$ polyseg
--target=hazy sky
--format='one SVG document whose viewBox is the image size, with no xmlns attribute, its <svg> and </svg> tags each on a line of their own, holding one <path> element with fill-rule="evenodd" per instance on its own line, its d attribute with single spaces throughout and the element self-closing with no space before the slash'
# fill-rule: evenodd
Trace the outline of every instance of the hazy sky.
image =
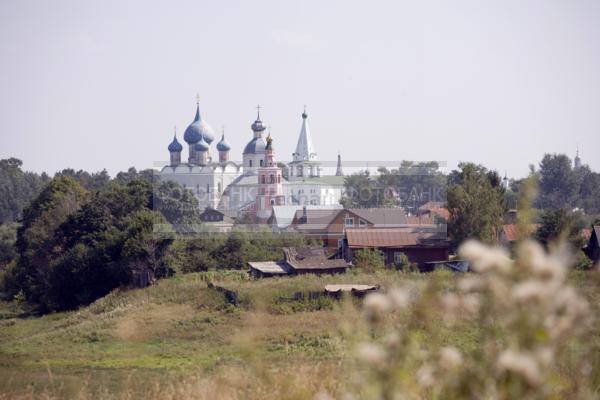
<svg viewBox="0 0 600 400">
<path fill-rule="evenodd" d="M 21 157 L 27 170 L 54 172 L 67 167 L 95 171 L 106 167 L 111 174 L 129 167 L 146 168 L 167 157 L 174 124 L 181 135 L 195 113 L 195 95 L 199 93 L 203 117 L 219 133 L 223 124 L 232 147 L 232 158 L 241 159 L 242 148 L 252 136 L 250 128 L 260 102 L 264 121 L 271 127 L 278 159 L 290 159 L 299 134 L 303 104 L 307 104 L 314 143 L 320 159 L 333 160 L 339 149 L 344 160 L 418 160 L 443 160 L 452 168 L 461 160 L 474 161 L 515 177 L 526 174 L 529 163 L 538 163 L 544 152 L 564 152 L 573 157 L 578 144 L 583 161 L 600 171 L 600 0 L 400 1 L 124 1 L 52 1 L 0 0 L 0 157 Z"/>
</svg>

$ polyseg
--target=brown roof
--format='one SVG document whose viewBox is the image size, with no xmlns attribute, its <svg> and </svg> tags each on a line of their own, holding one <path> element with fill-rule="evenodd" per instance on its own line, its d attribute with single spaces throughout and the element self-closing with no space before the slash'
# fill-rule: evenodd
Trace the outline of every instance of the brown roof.
<svg viewBox="0 0 600 400">
<path fill-rule="evenodd" d="M 381 229 L 374 228 L 372 229 L 347 229 L 346 236 L 348 242 L 348 246 L 352 248 L 389 248 L 415 246 L 447 246 L 448 244 L 445 236 L 443 232 L 438 232 L 434 230 L 407 228 Z"/>
<path fill-rule="evenodd" d="M 347 210 L 363 219 L 371 223 L 376 227 L 393 227 L 407 224 L 407 218 L 404 209 L 400 208 L 352 208 Z"/>
<path fill-rule="evenodd" d="M 325 254 L 325 249 L 321 247 L 286 247 L 283 248 L 285 260 L 293 269 L 335 269 L 348 267 L 348 265 L 344 259 L 328 259 Z"/>
<path fill-rule="evenodd" d="M 518 226 L 517 224 L 506 224 L 502 226 L 502 231 L 506 240 L 510 242 L 514 242 L 518 240 L 519 235 Z M 536 232 L 540 224 L 529 224 L 529 234 L 532 234 Z"/>
<path fill-rule="evenodd" d="M 306 210 L 297 210 L 293 220 L 294 228 L 305 231 L 316 230 L 321 230 L 326 229 L 339 213 L 342 210 L 336 209 L 308 209 Z M 306 221 L 300 224 L 300 219 L 304 216 L 306 212 Z"/>
<path fill-rule="evenodd" d="M 434 214 L 448 221 L 450 215 L 445 202 L 435 202 L 431 201 L 426 203 L 419 208 L 420 211 L 426 211 L 430 213 L 430 214 Z"/>
</svg>

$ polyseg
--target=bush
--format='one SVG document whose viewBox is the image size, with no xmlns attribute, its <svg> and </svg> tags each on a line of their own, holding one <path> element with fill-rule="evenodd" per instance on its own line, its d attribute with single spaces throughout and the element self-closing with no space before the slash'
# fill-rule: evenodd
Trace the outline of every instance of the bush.
<svg viewBox="0 0 600 400">
<path fill-rule="evenodd" d="M 354 259 L 356 267 L 365 271 L 370 272 L 374 272 L 385 268 L 385 264 L 383 255 L 379 251 L 375 249 L 361 249 L 356 251 L 354 255 Z"/>
</svg>

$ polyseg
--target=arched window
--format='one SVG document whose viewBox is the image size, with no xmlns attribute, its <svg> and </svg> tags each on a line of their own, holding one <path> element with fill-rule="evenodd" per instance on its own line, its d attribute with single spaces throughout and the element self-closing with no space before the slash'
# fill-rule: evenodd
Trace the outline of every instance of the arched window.
<svg viewBox="0 0 600 400">
<path fill-rule="evenodd" d="M 266 179 L 265 175 L 261 175 L 261 183 L 264 184 L 266 183 Z"/>
<path fill-rule="evenodd" d="M 261 158 L 260 163 L 261 168 L 263 165 L 263 161 Z"/>
<path fill-rule="evenodd" d="M 273 183 L 275 183 L 274 175 L 272 173 L 270 176 L 270 181 L 271 185 Z"/>
</svg>

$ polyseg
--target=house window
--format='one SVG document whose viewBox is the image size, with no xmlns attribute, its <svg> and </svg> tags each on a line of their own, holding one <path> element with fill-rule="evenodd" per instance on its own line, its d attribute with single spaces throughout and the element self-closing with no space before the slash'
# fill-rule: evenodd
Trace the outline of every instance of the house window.
<svg viewBox="0 0 600 400">
<path fill-rule="evenodd" d="M 252 167 L 252 160 L 249 160 L 249 167 Z"/>
<path fill-rule="evenodd" d="M 394 264 L 400 264 L 402 262 L 402 258 L 404 254 L 403 252 L 394 252 L 393 257 L 394 255 Z"/>
<path fill-rule="evenodd" d="M 270 202 L 271 205 L 275 205 L 275 200 L 273 199 L 271 199 Z"/>
<path fill-rule="evenodd" d="M 266 180 L 265 175 L 261 175 L 261 183 L 264 184 L 266 183 Z"/>
<path fill-rule="evenodd" d="M 350 217 L 346 217 L 344 221 L 345 228 L 346 227 L 353 227 L 354 225 L 354 218 Z"/>
<path fill-rule="evenodd" d="M 275 183 L 274 177 L 275 176 L 271 174 L 270 177 L 270 182 L 271 184 Z"/>
</svg>

